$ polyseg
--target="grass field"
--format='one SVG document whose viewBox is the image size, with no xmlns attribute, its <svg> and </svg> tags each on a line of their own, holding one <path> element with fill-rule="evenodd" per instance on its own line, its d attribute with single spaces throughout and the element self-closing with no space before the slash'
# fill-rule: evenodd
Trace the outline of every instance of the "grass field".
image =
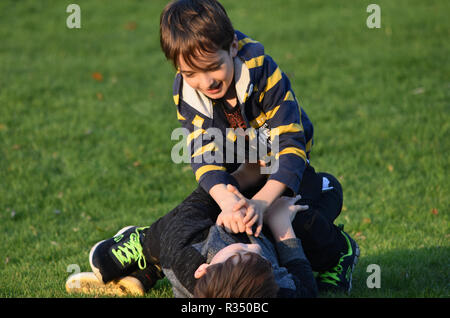
<svg viewBox="0 0 450 318">
<path fill-rule="evenodd" d="M 172 209 L 197 186 L 189 165 L 174 165 L 169 155 L 176 141 L 169 140 L 172 130 L 179 126 L 171 95 L 173 70 L 160 51 L 158 34 L 159 14 L 167 1 L 76 1 L 81 6 L 81 29 L 68 29 L 66 7 L 75 1 L 21 1 L 2 0 L 0 7 L 0 297 L 69 297 L 64 288 L 71 264 L 77 264 L 81 271 L 89 271 L 88 252 L 93 244 L 112 235 L 124 225 L 148 225 Z M 362 254 L 354 275 L 354 287 L 351 297 L 450 297 L 450 245 L 449 217 L 450 95 L 450 1 L 377 0 L 381 8 L 381 29 L 369 29 L 366 25 L 368 1 L 344 0 L 269 0 L 251 1 L 223 0 L 236 28 L 263 43 L 270 54 L 290 78 L 295 92 L 315 126 L 315 143 L 311 160 L 317 170 L 330 172 L 338 177 L 344 188 L 344 209 L 338 220 L 360 245 Z M 381 288 L 369 289 L 366 284 L 369 264 L 378 264 L 381 270 Z M 172 297 L 169 281 L 163 280 L 145 297 Z"/>
</svg>

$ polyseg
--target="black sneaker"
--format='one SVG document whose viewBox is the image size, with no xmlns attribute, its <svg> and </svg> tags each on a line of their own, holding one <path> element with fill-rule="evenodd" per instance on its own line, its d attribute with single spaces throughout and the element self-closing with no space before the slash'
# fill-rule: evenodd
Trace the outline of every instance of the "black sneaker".
<svg viewBox="0 0 450 318">
<path fill-rule="evenodd" d="M 91 249 L 89 257 L 91 267 L 98 280 L 106 284 L 111 281 L 128 276 L 136 278 L 141 282 L 145 291 L 148 291 L 156 282 L 156 281 L 164 276 L 159 265 L 151 263 L 149 265 L 143 253 L 141 242 L 142 238 L 146 235 L 142 232 L 149 227 L 128 226 L 122 229 L 112 238 L 99 242 Z"/>
<path fill-rule="evenodd" d="M 148 264 L 146 268 L 142 270 L 138 269 L 129 276 L 135 278 L 141 283 L 143 290 L 144 288 L 144 292 L 148 292 L 156 283 L 157 281 L 161 279 L 165 276 L 159 264 L 155 264 L 151 263 L 152 264 Z"/>
<path fill-rule="evenodd" d="M 336 266 L 329 270 L 324 272 L 320 272 L 317 277 L 317 284 L 320 292 L 345 292 L 350 293 L 352 286 L 352 275 L 354 268 L 357 263 L 360 252 L 359 247 L 355 241 L 345 232 L 341 231 L 345 238 L 348 246 L 347 253 L 340 253 L 342 254 Z"/>
</svg>

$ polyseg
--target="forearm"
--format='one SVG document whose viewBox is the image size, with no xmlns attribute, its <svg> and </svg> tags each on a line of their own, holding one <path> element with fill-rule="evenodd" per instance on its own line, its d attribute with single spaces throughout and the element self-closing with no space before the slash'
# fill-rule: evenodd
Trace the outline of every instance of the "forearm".
<svg viewBox="0 0 450 318">
<path fill-rule="evenodd" d="M 278 198 L 280 197 L 282 193 L 286 190 L 286 185 L 276 180 L 268 180 L 264 186 L 251 198 L 261 206 L 264 213 L 270 205 Z"/>
</svg>

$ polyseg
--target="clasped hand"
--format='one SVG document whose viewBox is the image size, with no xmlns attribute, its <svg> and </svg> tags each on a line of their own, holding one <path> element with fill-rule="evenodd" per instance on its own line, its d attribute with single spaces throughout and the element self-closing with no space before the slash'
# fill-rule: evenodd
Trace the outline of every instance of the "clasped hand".
<svg viewBox="0 0 450 318">
<path fill-rule="evenodd" d="M 263 226 L 263 222 L 268 224 L 270 228 L 286 224 L 292 222 L 297 212 L 308 209 L 308 206 L 294 205 L 302 196 L 290 197 L 281 197 L 277 199 L 268 207 L 259 201 L 245 198 L 238 190 L 237 188 L 231 185 L 227 185 L 227 190 L 235 195 L 235 199 L 227 203 L 217 219 L 216 224 L 224 227 L 227 232 L 232 233 L 240 233 L 245 232 L 249 235 L 259 236 Z M 253 227 L 256 226 L 254 233 L 253 232 Z"/>
</svg>

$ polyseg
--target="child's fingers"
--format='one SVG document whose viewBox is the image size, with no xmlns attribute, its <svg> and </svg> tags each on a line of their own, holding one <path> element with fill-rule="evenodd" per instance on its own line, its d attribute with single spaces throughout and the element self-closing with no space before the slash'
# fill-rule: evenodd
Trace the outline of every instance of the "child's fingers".
<svg viewBox="0 0 450 318">
<path fill-rule="evenodd" d="M 245 224 L 246 228 L 246 233 L 249 235 L 253 235 L 253 226 L 257 221 L 259 216 L 257 215 L 259 214 L 255 214 L 252 219 L 251 219 Z"/>
<path fill-rule="evenodd" d="M 246 224 L 250 221 L 249 220 L 253 218 L 256 213 L 254 208 L 255 207 L 252 206 L 248 207 L 244 218 L 243 221 L 244 224 Z"/>
<path fill-rule="evenodd" d="M 239 231 L 234 233 L 240 233 L 245 231 L 246 230 L 245 223 L 244 225 L 242 214 L 238 212 L 239 213 L 234 213 L 233 218 L 234 221 Z"/>
<path fill-rule="evenodd" d="M 294 208 L 294 212 L 305 211 L 309 209 L 309 206 L 307 205 L 294 205 L 293 208 Z"/>
<path fill-rule="evenodd" d="M 255 237 L 258 237 L 260 234 L 262 230 L 263 224 L 262 220 L 260 220 L 259 219 L 257 228 L 255 232 Z"/>
<path fill-rule="evenodd" d="M 245 199 L 242 199 L 240 200 L 234 205 L 232 210 L 235 211 L 237 211 L 247 206 L 247 203 Z"/>
<path fill-rule="evenodd" d="M 230 228 L 233 233 L 239 233 L 239 227 L 237 223 L 238 222 L 236 222 L 232 220 L 230 223 Z"/>
</svg>

